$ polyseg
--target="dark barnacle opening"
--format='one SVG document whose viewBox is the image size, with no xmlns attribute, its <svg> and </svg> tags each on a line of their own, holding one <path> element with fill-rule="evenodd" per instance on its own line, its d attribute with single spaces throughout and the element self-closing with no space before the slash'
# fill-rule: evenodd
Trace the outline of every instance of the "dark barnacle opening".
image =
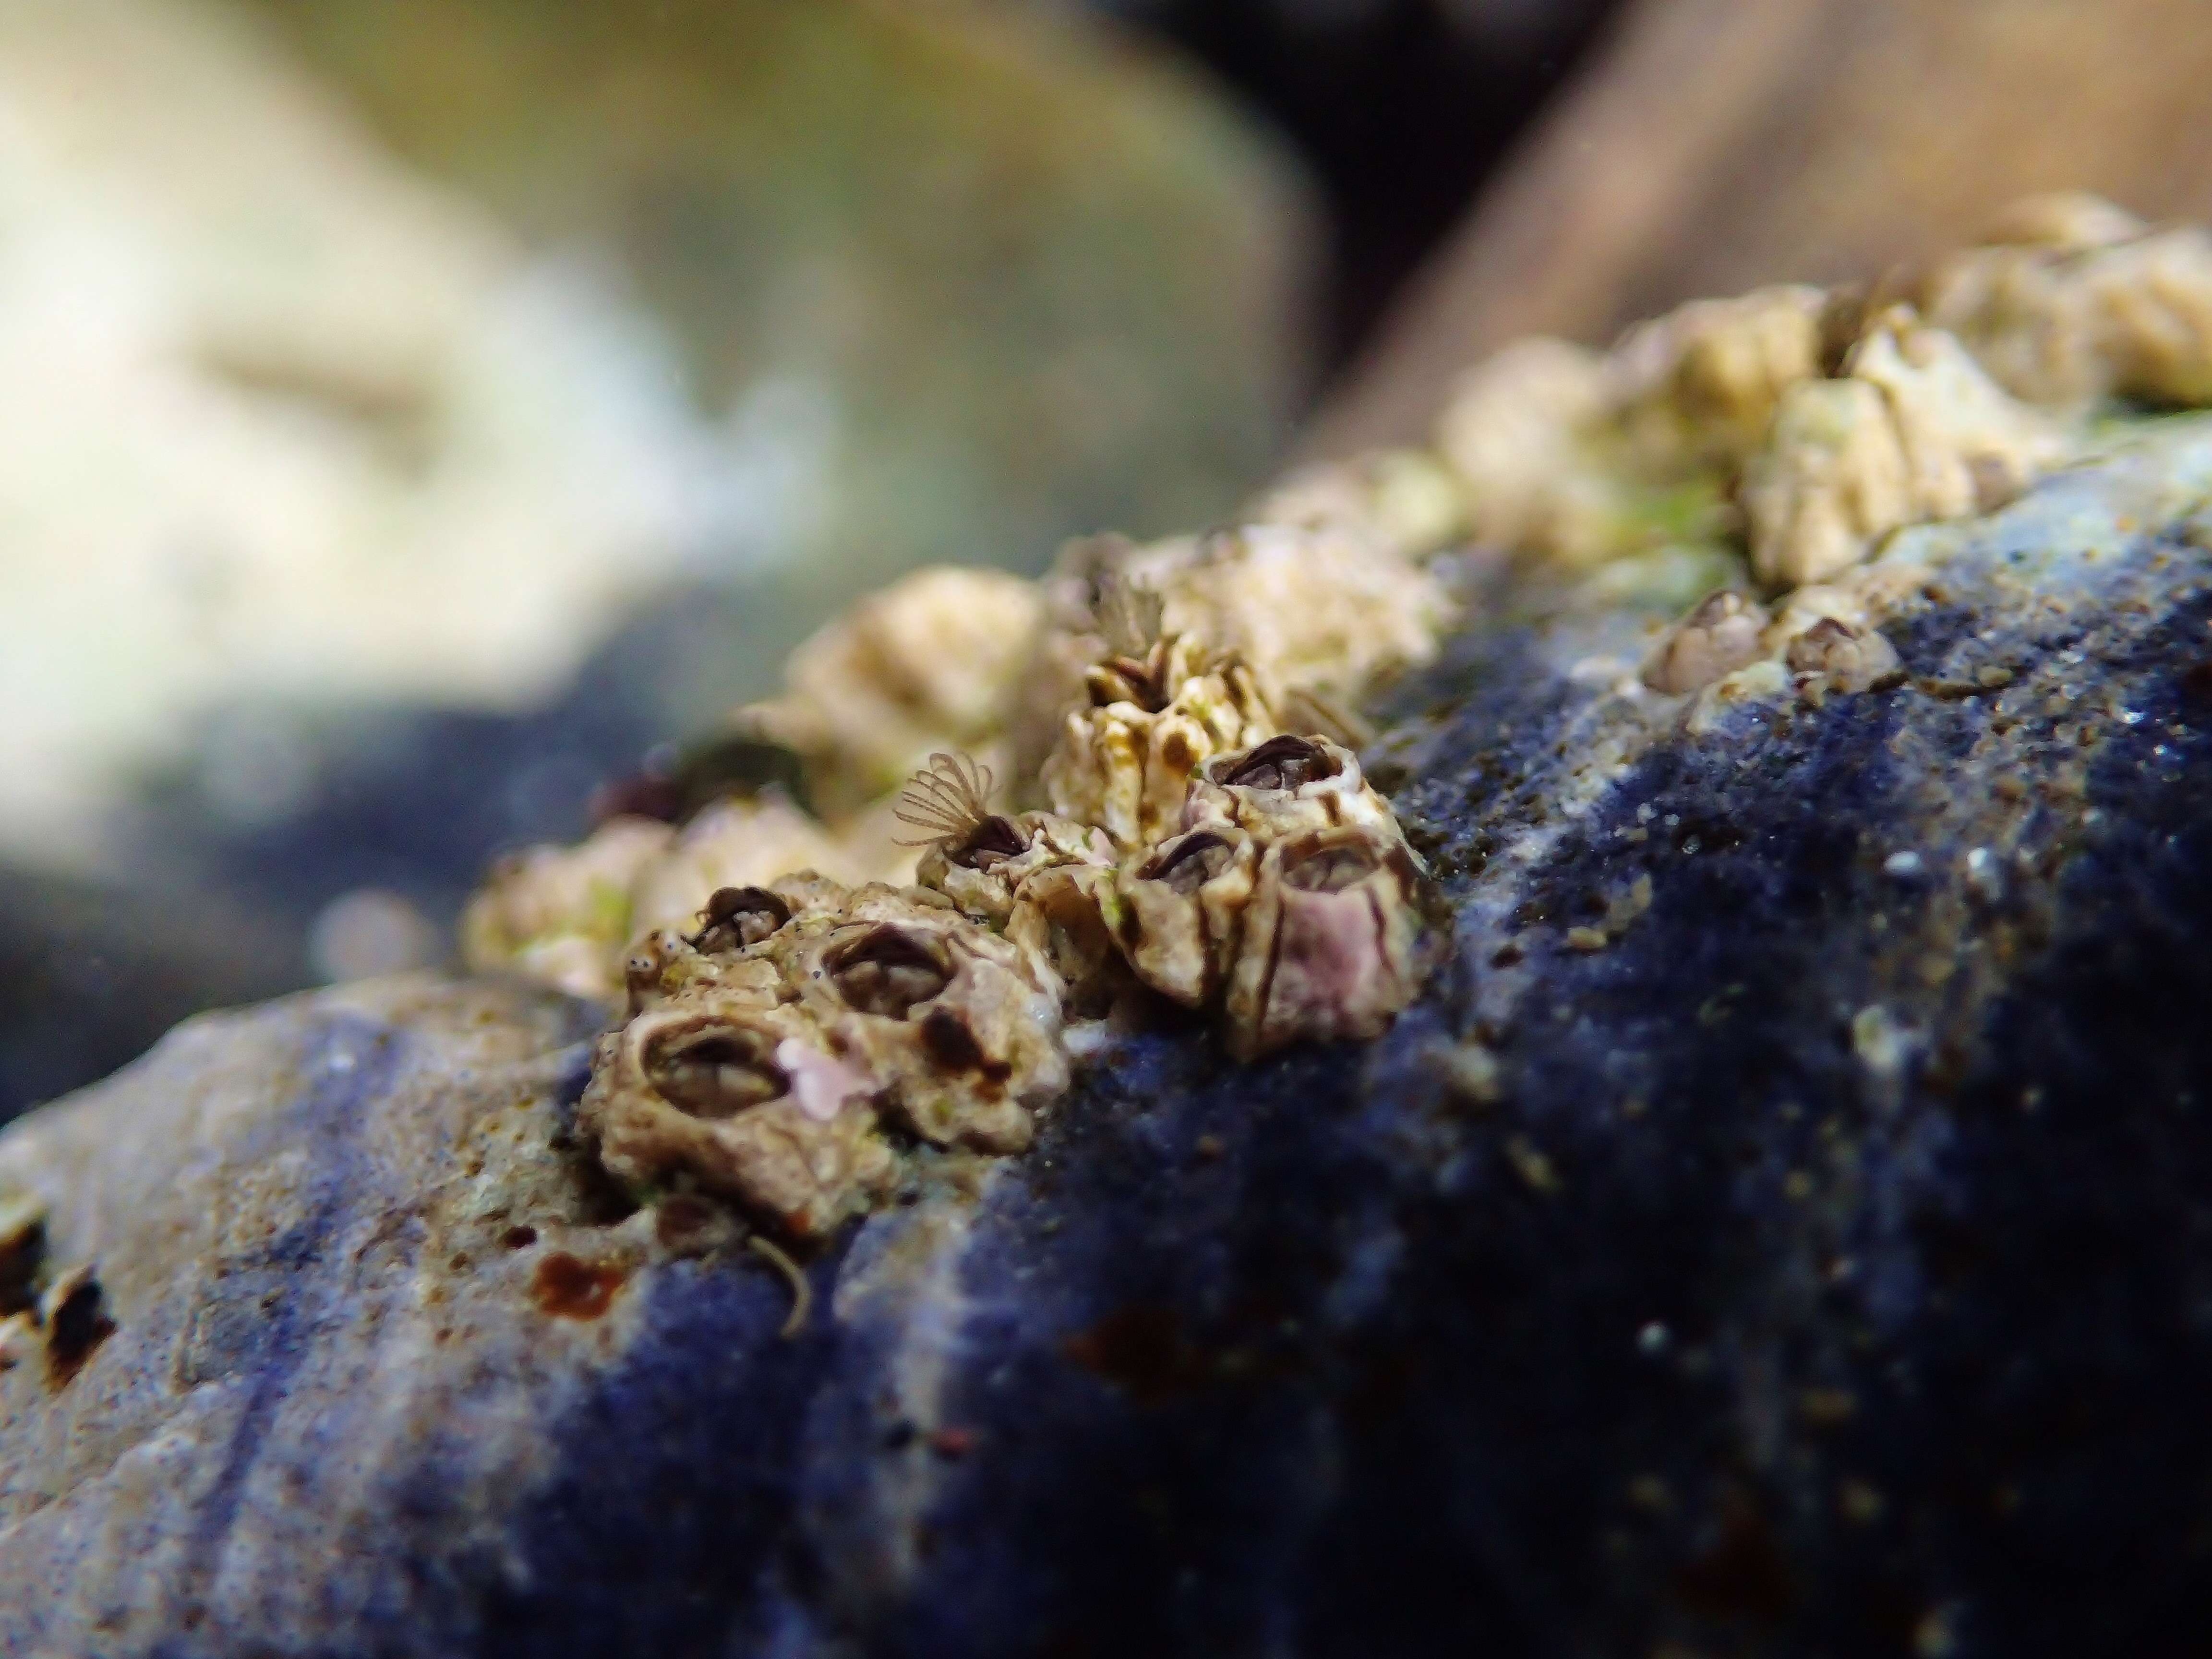
<svg viewBox="0 0 2212 1659">
<path fill-rule="evenodd" d="M 64 1386 L 78 1374 L 92 1354 L 118 1328 L 106 1312 L 102 1288 L 88 1273 L 53 1306 L 48 1320 L 46 1355 L 49 1380 L 56 1389 Z"/>
<path fill-rule="evenodd" d="M 917 840 L 901 841 L 902 846 L 940 846 L 949 861 L 979 871 L 1001 859 L 1016 857 L 1027 849 L 1027 839 L 1015 821 L 989 811 L 986 804 L 994 782 L 992 772 L 965 756 L 938 751 L 909 781 L 893 811 L 899 821 L 926 832 Z"/>
<path fill-rule="evenodd" d="M 1298 839 L 1285 847 L 1282 857 L 1282 880 L 1286 888 L 1317 893 L 1340 892 L 1375 872 L 1382 865 L 1376 849 L 1365 838 L 1334 837 L 1320 833 Z"/>
<path fill-rule="evenodd" d="M 1339 769 L 1336 761 L 1318 744 L 1308 738 L 1286 733 L 1259 744 L 1227 769 L 1221 780 L 1224 785 L 1264 790 L 1291 790 L 1310 781 L 1335 775 Z"/>
<path fill-rule="evenodd" d="M 775 1040 L 768 1034 L 734 1025 L 713 1025 L 672 1033 L 655 1040 L 645 1058 L 645 1069 L 656 1091 L 673 1106 L 692 1116 L 711 1120 L 726 1119 L 787 1093 L 790 1079 L 773 1058 Z"/>
<path fill-rule="evenodd" d="M 969 836 L 945 854 L 949 862 L 970 869 L 986 870 L 994 863 L 1020 856 L 1028 848 L 1027 838 L 1017 823 L 1002 814 L 991 814 L 983 818 Z"/>
<path fill-rule="evenodd" d="M 757 943 L 789 921 L 792 913 L 786 901 L 765 888 L 750 886 L 719 888 L 710 897 L 705 908 L 705 927 L 690 941 L 695 948 L 704 952 L 736 950 Z"/>
<path fill-rule="evenodd" d="M 823 961 L 831 982 L 848 1005 L 860 1012 L 901 1019 L 906 1018 L 915 1006 L 939 996 L 949 983 L 952 974 L 934 944 L 915 932 L 890 924 L 877 924 L 855 938 L 833 946 Z"/>
<path fill-rule="evenodd" d="M 1126 701 L 1152 714 L 1164 711 L 1172 700 L 1175 689 L 1169 682 L 1170 643 L 1163 635 L 1164 603 L 1159 594 L 1148 587 L 1115 578 L 1100 591 L 1096 610 L 1109 654 L 1086 675 L 1086 686 L 1095 707 Z"/>
<path fill-rule="evenodd" d="M 27 1204 L 15 1206 L 18 1214 L 12 1224 L 4 1211 L 9 1200 L 0 1195 L 0 1317 L 31 1310 L 36 1304 L 35 1285 L 44 1254 L 44 1228 L 37 1210 Z"/>
<path fill-rule="evenodd" d="M 1094 708 L 1127 702 L 1151 714 L 1164 711 L 1172 700 L 1172 689 L 1168 683 L 1166 646 L 1155 644 L 1144 656 L 1113 655 L 1099 664 L 1086 676 L 1086 688 Z"/>
<path fill-rule="evenodd" d="M 1161 881 L 1178 894 L 1189 895 L 1223 873 L 1233 861 L 1234 849 L 1227 839 L 1212 831 L 1201 830 L 1190 833 L 1164 848 L 1139 871 L 1139 879 Z"/>
</svg>

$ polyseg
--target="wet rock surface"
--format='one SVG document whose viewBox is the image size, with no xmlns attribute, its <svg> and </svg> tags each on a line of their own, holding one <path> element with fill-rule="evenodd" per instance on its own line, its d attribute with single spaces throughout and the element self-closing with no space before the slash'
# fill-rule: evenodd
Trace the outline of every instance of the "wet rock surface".
<svg viewBox="0 0 2212 1659">
<path fill-rule="evenodd" d="M 46 1272 L 91 1265 L 112 1329 L 69 1365 L 26 1348 L 0 1376 L 0 1645 L 52 1653 L 1455 1654 L 1463 1652 L 2158 1652 L 2212 1612 L 2212 1333 L 2208 927 L 2212 925 L 2212 439 L 2184 425 L 2113 460 L 2057 475 L 1992 519 L 1904 532 L 1887 556 L 1931 565 L 1919 600 L 1888 629 L 1903 683 L 1813 703 L 1766 684 L 1694 705 L 1628 689 L 1650 634 L 1628 613 L 1470 632 L 1397 701 L 1369 762 L 1453 902 L 1452 962 L 1386 1038 L 1237 1066 L 1172 1022 L 1113 1038 L 1021 1159 L 936 1172 L 806 1265 L 812 1307 L 789 1339 L 785 1283 L 680 1203 L 630 1215 L 569 1142 L 597 1011 L 502 984 L 401 979 L 191 1023 L 137 1065 L 0 1138 L 0 1184 L 44 1199 Z"/>
</svg>

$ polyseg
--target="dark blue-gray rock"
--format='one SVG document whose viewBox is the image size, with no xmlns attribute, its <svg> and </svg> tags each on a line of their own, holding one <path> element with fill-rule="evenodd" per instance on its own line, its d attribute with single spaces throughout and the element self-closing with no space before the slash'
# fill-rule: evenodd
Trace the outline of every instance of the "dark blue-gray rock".
<svg viewBox="0 0 2212 1659">
<path fill-rule="evenodd" d="M 1748 697 L 1705 712 L 1617 690 L 1645 637 L 1627 610 L 1472 630 L 1418 686 L 1373 755 L 1456 912 L 1452 960 L 1386 1040 L 1236 1066 L 1173 1024 L 1116 1037 L 1025 1158 L 939 1174 L 807 1266 L 812 1307 L 788 1340 L 786 1284 L 695 1206 L 629 1214 L 568 1137 L 593 1012 L 512 986 L 408 978 L 193 1022 L 116 1079 L 21 1121 L 0 1140 L 0 1182 L 46 1200 L 42 1275 L 94 1268 L 0 1378 L 0 1647 L 51 1655 L 1273 1655 L 2181 1652 L 2212 1620 L 2212 433 L 2185 423 L 1977 523 L 1908 532 L 1888 556 L 1936 566 L 1890 632 L 1911 679 L 1856 698 Z"/>
</svg>

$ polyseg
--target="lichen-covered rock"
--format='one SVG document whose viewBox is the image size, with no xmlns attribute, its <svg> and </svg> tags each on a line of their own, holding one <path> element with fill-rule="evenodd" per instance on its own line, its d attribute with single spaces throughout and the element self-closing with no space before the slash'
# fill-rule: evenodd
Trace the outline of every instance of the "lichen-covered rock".
<svg viewBox="0 0 2212 1659">
<path fill-rule="evenodd" d="M 789 1289 L 714 1210 L 678 1192 L 632 1214 L 574 1138 L 594 1018 L 513 984 L 396 981 L 192 1023 L 136 1067 L 0 1136 L 0 1184 L 38 1240 L 0 1373 L 0 1648 L 28 1653 L 936 1655 L 1761 1651 L 2143 1652 L 2209 1620 L 2205 1284 L 2212 903 L 2212 428 L 2185 422 L 2044 482 L 1996 515 L 1901 532 L 1866 582 L 1901 679 L 1814 704 L 1790 684 L 1683 702 L 1638 687 L 1644 627 L 1626 607 L 1463 633 L 1401 696 L 1366 757 L 1455 914 L 1449 966 L 1384 1036 L 1234 1065 L 1175 1020 L 1107 1030 L 1024 1159 L 918 1154 L 901 1196 L 818 1248 L 795 1334 Z"/>
</svg>

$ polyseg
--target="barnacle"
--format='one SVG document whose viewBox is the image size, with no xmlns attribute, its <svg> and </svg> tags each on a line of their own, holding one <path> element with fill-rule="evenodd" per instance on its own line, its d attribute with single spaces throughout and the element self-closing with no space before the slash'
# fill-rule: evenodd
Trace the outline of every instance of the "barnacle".
<svg viewBox="0 0 2212 1659">
<path fill-rule="evenodd" d="M 1061 1014 L 1057 978 L 1035 951 L 989 932 L 948 907 L 940 908 L 885 890 L 873 903 L 856 902 L 848 919 L 793 945 L 785 976 L 840 1052 L 866 1071 L 883 1092 L 885 1109 L 911 1131 L 933 1143 L 1000 1153 L 1020 1151 L 1033 1134 L 1033 1111 L 1057 1097 L 1068 1084 L 1067 1060 L 1059 1039 Z"/>
<path fill-rule="evenodd" d="M 1089 574 L 1060 578 L 1096 597 L 1064 602 L 1090 625 L 1081 696 L 1060 715 L 1054 746 L 1040 769 L 1048 802 L 1060 815 L 1102 827 L 1124 853 L 1149 845 L 1174 829 L 1192 775 L 1210 756 L 1244 749 L 1278 732 L 1284 708 L 1327 707 L 1364 696 L 1377 680 L 1431 658 L 1454 605 L 1437 580 L 1403 555 L 1338 531 L 1263 524 L 1142 548 L 1122 544 L 1084 549 Z"/>
<path fill-rule="evenodd" d="M 872 1079 L 835 1054 L 821 1028 L 804 1009 L 779 999 L 774 986 L 695 980 L 683 990 L 643 1010 L 599 1042 L 592 1079 L 579 1107 L 579 1125 L 611 1173 L 635 1185 L 650 1186 L 682 1179 L 735 1200 L 750 1212 L 798 1238 L 820 1237 L 878 1195 L 894 1173 L 894 1161 L 870 1104 Z"/>
<path fill-rule="evenodd" d="M 1388 552 L 1419 559 L 1448 545 L 1465 532 L 1468 511 L 1466 494 L 1457 477 L 1435 456 L 1414 449 L 1373 452 L 1348 461 L 1316 464 L 1291 473 L 1250 505 L 1244 516 L 1249 523 L 1281 525 L 1349 536 Z"/>
<path fill-rule="evenodd" d="M 1086 676 L 1085 701 L 1063 716 L 1057 745 L 1043 763 L 1041 780 L 1054 814 L 1101 829 L 1116 847 L 1127 850 L 1147 844 L 1175 826 L 1194 770 L 1208 757 L 1259 741 L 1275 732 L 1273 712 L 1256 676 L 1240 657 L 1214 654 L 1188 635 L 1174 633 L 1152 642 L 1141 658 L 1111 650 Z"/>
<path fill-rule="evenodd" d="M 1772 621 L 1765 632 L 1764 641 L 1769 651 L 1783 651 L 1790 642 L 1822 620 L 1833 620 L 1857 629 L 1870 625 L 1874 615 L 1872 570 L 1863 568 L 1850 573 L 1849 579 L 1831 583 L 1808 584 L 1794 589 L 1778 601 Z"/>
<path fill-rule="evenodd" d="M 1034 583 L 988 569 L 938 567 L 913 573 L 822 629 L 793 653 L 787 671 L 787 694 L 744 712 L 746 721 L 805 757 L 816 804 L 834 818 L 892 789 L 931 750 L 981 743 L 1006 726 L 1041 617 L 1041 597 Z"/>
<path fill-rule="evenodd" d="M 1130 654 L 1109 625 L 1124 595 L 1144 594 L 1158 612 L 1150 631 L 1152 641 L 1183 641 L 1185 648 L 1212 658 L 1236 657 L 1272 695 L 1298 690 L 1354 700 L 1391 675 L 1431 659 L 1457 606 L 1438 577 L 1400 548 L 1370 534 L 1326 521 L 1261 522 L 1140 545 L 1119 538 L 1095 538 L 1070 548 L 1049 583 L 1055 627 L 1082 640 L 1086 676 L 1105 653 Z"/>
<path fill-rule="evenodd" d="M 1881 313 L 1848 351 L 1841 380 L 1802 382 L 1784 397 L 1768 445 L 1747 463 L 1741 495 L 1747 518 L 1754 568 L 1765 580 L 1792 584 L 1824 580 L 1863 560 L 1878 538 L 1908 523 L 1962 514 L 2008 499 L 2063 454 L 2063 441 L 2050 420 L 2007 396 L 1949 334 L 1921 324 L 1908 307 L 1894 307 Z"/>
<path fill-rule="evenodd" d="M 1548 554 L 1572 565 L 1588 564 L 1621 550 L 1627 506 L 1619 483 L 1590 451 L 1583 434 L 1608 412 L 1608 383 L 1602 356 L 1557 339 L 1532 339 L 1505 348 L 1463 377 L 1437 425 L 1437 447 L 1463 482 L 1470 504 L 1471 533 L 1480 541 Z"/>
<path fill-rule="evenodd" d="M 1712 536 L 1725 522 L 1728 477 L 1765 440 L 1786 392 L 1820 372 L 1824 294 L 1794 286 L 1764 289 L 1736 299 L 1697 301 L 1629 331 L 1607 355 L 1551 340 L 1526 341 L 1500 352 L 1466 377 L 1437 425 L 1437 445 L 1466 483 L 1477 538 L 1548 556 L 1574 568 Z"/>
<path fill-rule="evenodd" d="M 1000 867 L 1029 852 L 1030 838 L 1015 819 L 990 809 L 993 774 L 968 757 L 939 751 L 910 779 L 894 811 L 899 822 L 924 834 L 908 843 L 924 848 L 917 878 L 953 898 L 964 909 L 1002 924 L 1012 902 L 1012 884 Z"/>
<path fill-rule="evenodd" d="M 1295 833 L 1267 848 L 1261 857 L 1223 1000 L 1227 1047 L 1237 1058 L 1252 1060 L 1299 1039 L 1369 1039 L 1379 1035 L 1417 993 L 1425 966 L 1418 863 L 1393 827 L 1352 823 Z"/>
<path fill-rule="evenodd" d="M 1764 442 L 1779 401 L 1790 387 L 1821 373 L 1821 318 L 1827 296 L 1819 289 L 1793 285 L 1760 289 L 1737 298 L 1693 301 L 1626 334 L 1607 361 L 1613 403 L 1638 457 L 1647 465 L 1666 470 L 1686 458 L 1736 463 Z"/>
<path fill-rule="evenodd" d="M 513 969 L 574 995 L 611 1000 L 625 980 L 625 959 L 634 942 L 662 929 L 690 931 L 711 896 L 721 889 L 758 886 L 793 870 L 821 869 L 841 879 L 857 878 L 865 871 L 840 842 L 779 794 L 718 801 L 680 829 L 630 816 L 610 820 L 575 848 L 539 847 L 501 861 L 466 908 L 460 928 L 464 959 L 476 969 Z"/>
<path fill-rule="evenodd" d="M 1900 673 L 1898 654 L 1880 630 L 1825 617 L 1788 641 L 1784 662 L 1799 687 L 1816 702 L 1827 692 L 1857 693 L 1875 688 Z"/>
<path fill-rule="evenodd" d="M 1259 851 L 1250 835 L 1231 824 L 1199 828 L 1168 839 L 1131 863 L 1122 878 L 1120 937 L 1132 969 L 1146 985 L 1188 1008 L 1202 1008 L 1219 1001 L 1257 878 Z"/>
<path fill-rule="evenodd" d="M 1764 580 L 1788 584 L 1824 580 L 1859 561 L 1875 539 L 1911 520 L 1910 479 L 1905 455 L 1881 391 L 1863 380 L 1811 381 L 1794 388 L 1781 404 L 1768 447 L 1747 465 L 1740 494 L 1750 528 L 1755 568 Z"/>
<path fill-rule="evenodd" d="M 1434 658 L 1439 636 L 1457 613 L 1450 595 L 1435 573 L 1400 553 L 1338 530 L 1255 523 L 1201 538 L 1187 562 L 1159 581 L 1165 628 L 1243 659 L 1270 687 L 1347 699 L 1362 697 L 1382 679 Z"/>
<path fill-rule="evenodd" d="M 1122 937 L 1133 970 L 1149 986 L 1187 1006 L 1218 1009 L 1232 1054 L 1249 1059 L 1297 1040 L 1376 1036 L 1409 1002 L 1421 979 L 1423 927 L 1419 896 L 1425 873 L 1403 840 L 1387 803 L 1365 783 L 1355 757 L 1328 741 L 1289 734 L 1209 763 L 1191 789 L 1183 815 L 1184 830 L 1124 866 Z"/>
<path fill-rule="evenodd" d="M 633 935 L 634 885 L 641 870 L 665 852 L 675 834 L 668 825 L 642 817 L 614 817 L 575 848 L 537 847 L 500 860 L 465 908 L 459 928 L 462 956 L 470 968 L 481 971 L 511 969 L 577 996 L 607 998 L 615 988 L 618 956 Z"/>
<path fill-rule="evenodd" d="M 2004 392 L 1949 333 L 1923 325 L 1906 307 L 1889 309 L 1852 349 L 1844 364 L 1847 374 L 1881 390 L 1895 424 L 1906 465 L 1912 511 L 1923 519 L 1958 516 L 2009 498 L 2062 454 L 2063 444 L 2051 422 Z"/>
<path fill-rule="evenodd" d="M 1942 261 L 1922 283 L 1921 303 L 1930 321 L 1955 334 L 2013 395 L 2039 404 L 2072 407 L 2116 396 L 2165 404 L 2212 401 L 2212 237 L 2197 227 L 2154 231 L 2133 216 L 2094 198 L 2061 193 L 2019 204 L 1993 231 L 1990 244 Z"/>
<path fill-rule="evenodd" d="M 747 799 L 727 799 L 711 805 L 680 830 L 662 854 L 645 863 L 635 876 L 631 922 L 632 936 L 661 927 L 689 928 L 713 894 L 723 888 L 763 885 L 791 871 L 815 870 L 837 881 L 856 881 L 875 872 L 815 820 L 776 793 L 769 793 Z"/>
<path fill-rule="evenodd" d="M 1358 759 L 1349 750 L 1322 738 L 1285 733 L 1238 754 L 1218 757 L 1205 764 L 1190 789 L 1182 817 L 1184 829 L 1214 824 L 1235 825 L 1266 842 L 1295 831 L 1354 824 L 1394 829 L 1395 820 L 1388 803 L 1366 783 Z"/>
<path fill-rule="evenodd" d="M 1088 1007 L 1109 994 L 1115 958 L 1112 941 L 1117 904 L 1113 882 L 1114 849 L 1102 831 L 1054 813 L 1033 811 L 1010 817 L 987 811 L 990 775 L 971 761 L 940 753 L 910 782 L 898 811 L 902 822 L 929 833 L 916 878 L 923 887 L 945 894 L 966 915 L 988 924 L 1049 963 L 1072 1001 Z"/>
<path fill-rule="evenodd" d="M 665 930 L 643 940 L 631 958 L 629 1017 L 600 1042 L 578 1122 L 611 1172 L 636 1185 L 686 1182 L 731 1197 L 760 1220 L 798 1238 L 817 1237 L 878 1199 L 896 1171 L 886 1122 L 939 1144 L 1005 1154 L 1029 1143 L 1033 1113 L 1067 1084 L 1056 981 L 1033 951 L 991 933 L 935 893 L 871 884 L 847 890 L 817 878 L 720 894 L 694 939 Z"/>
<path fill-rule="evenodd" d="M 1767 654 L 1764 636 L 1770 620 L 1765 609 L 1740 592 L 1724 589 L 1708 596 L 1666 635 L 1643 669 L 1644 681 L 1653 689 L 1668 695 L 1696 691 Z"/>
</svg>

